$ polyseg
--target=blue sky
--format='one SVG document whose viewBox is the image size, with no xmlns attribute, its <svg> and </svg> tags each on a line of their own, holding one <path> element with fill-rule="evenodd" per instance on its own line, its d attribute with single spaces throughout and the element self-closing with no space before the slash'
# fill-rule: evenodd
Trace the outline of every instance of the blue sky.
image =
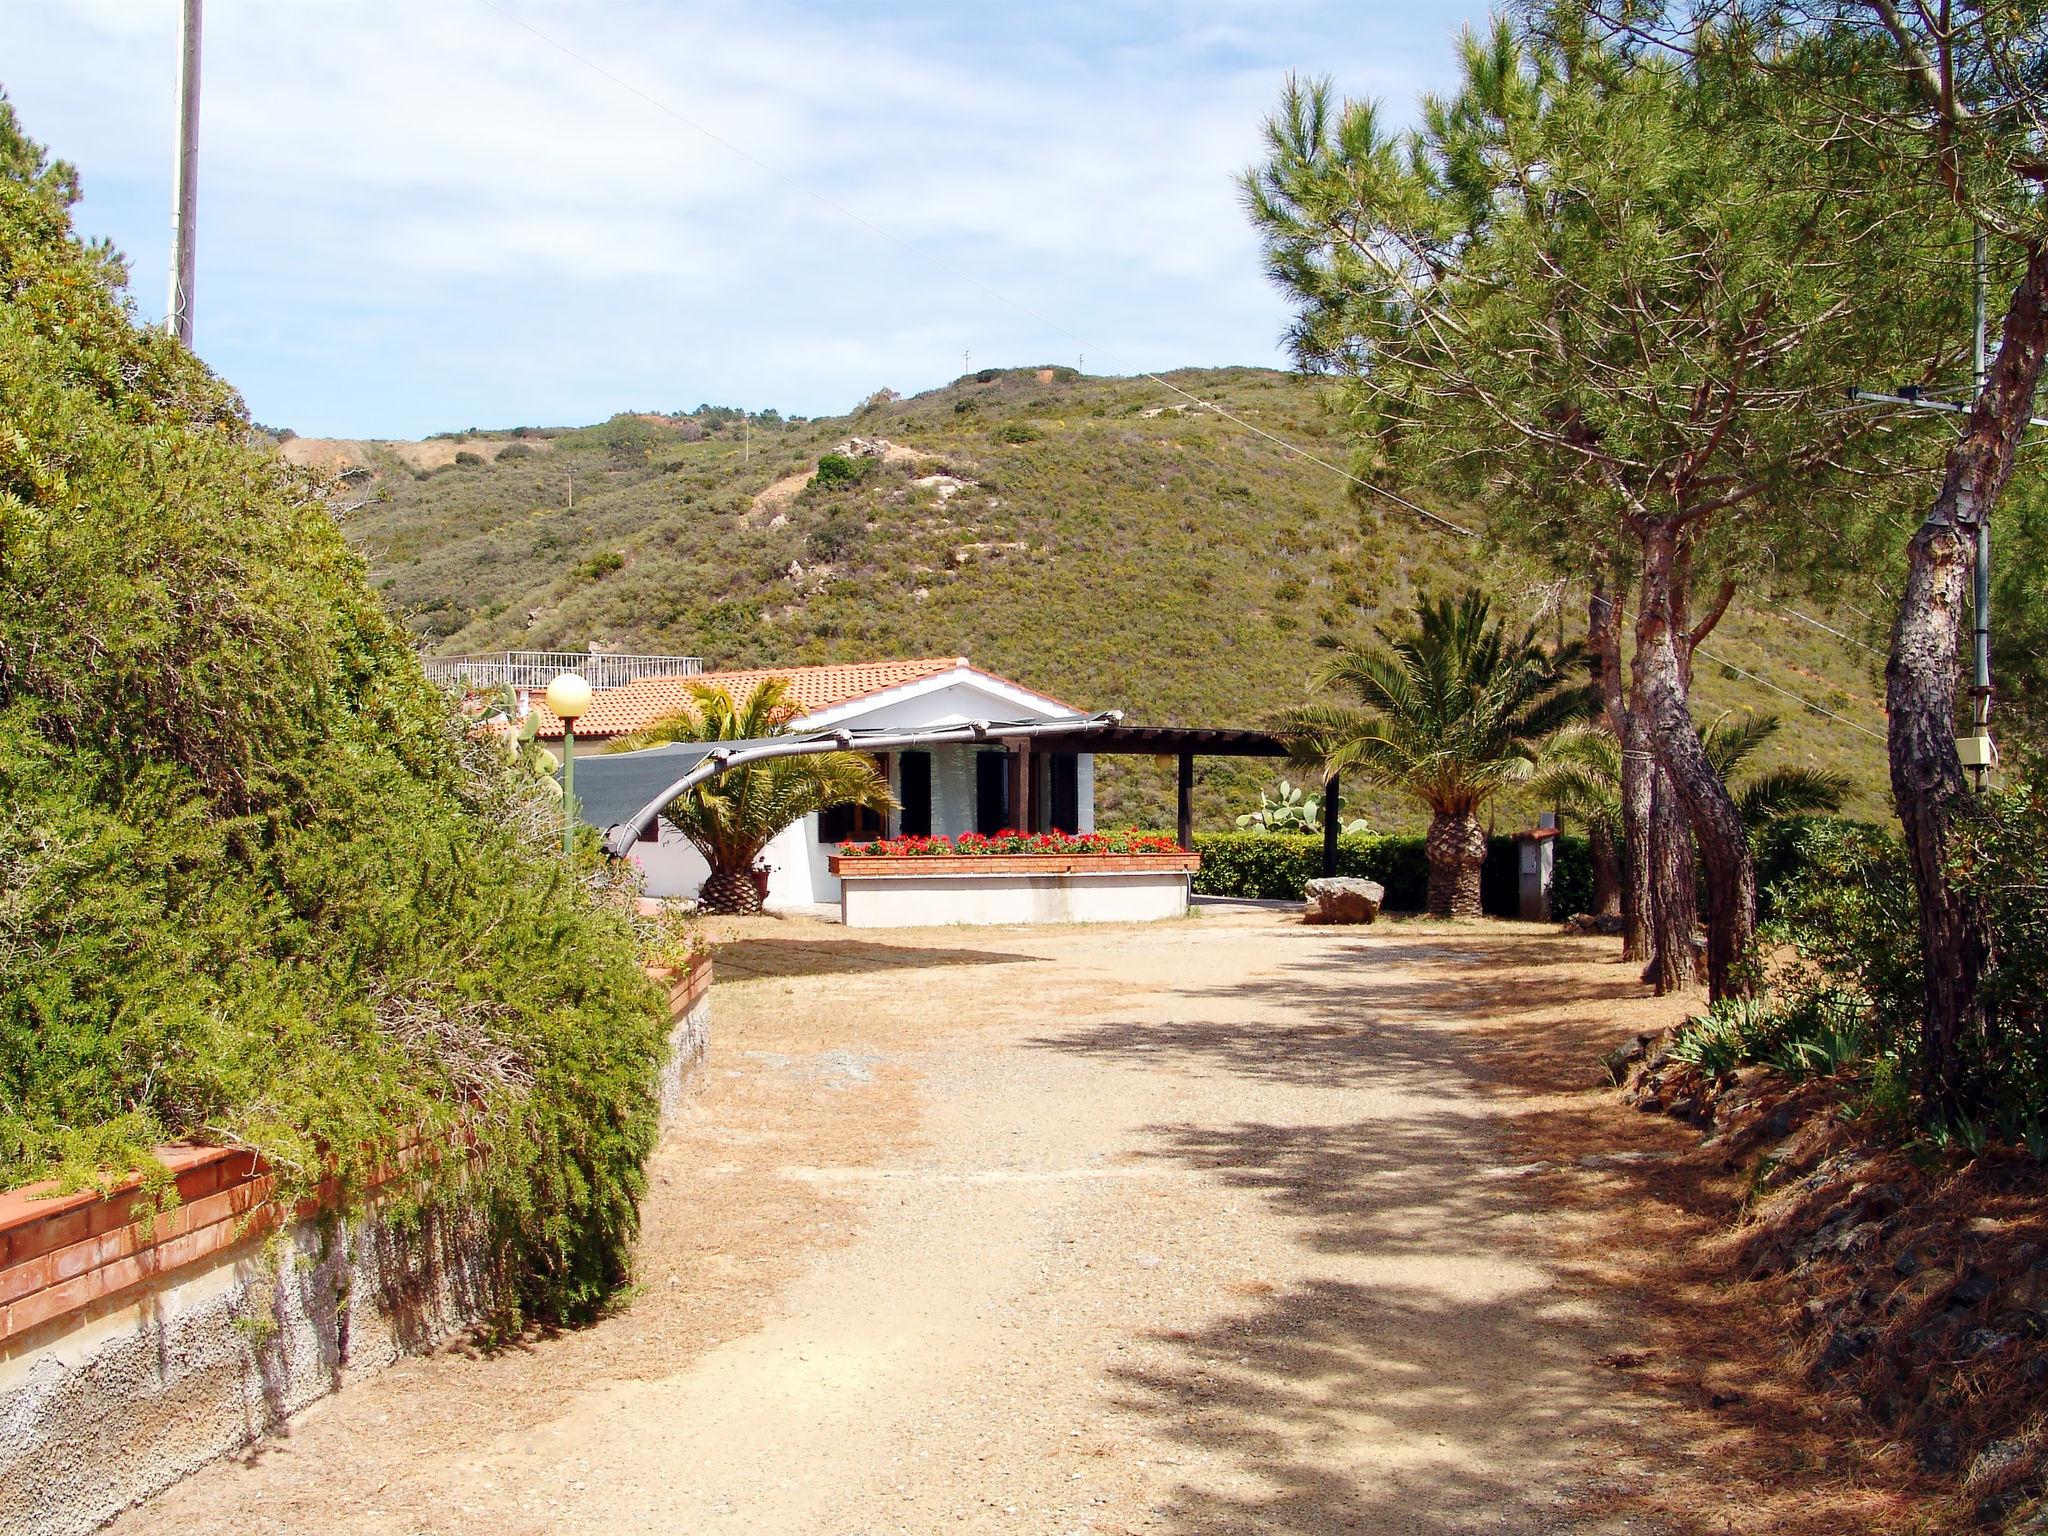
<svg viewBox="0 0 2048 1536">
<path fill-rule="evenodd" d="M 972 366 L 1079 361 L 1091 372 L 1278 361 L 1285 306 L 1264 281 L 1231 177 L 1257 155 L 1259 126 L 1288 70 L 1334 75 L 1341 89 L 1401 107 L 1451 81 L 1453 34 L 1486 9 L 1460 0 L 1282 4 L 817 4 L 484 0 L 208 0 L 195 345 L 267 422 L 313 435 L 410 437 L 458 427 L 586 423 L 621 409 L 687 409 L 703 400 L 817 415 L 842 411 L 876 388 L 927 389 Z M 7 0 L 0 78 L 31 134 L 81 169 L 80 225 L 130 255 L 137 312 L 157 320 L 165 308 L 176 0 Z M 887 232 L 886 239 L 694 130 L 523 28 L 522 22 Z"/>
</svg>

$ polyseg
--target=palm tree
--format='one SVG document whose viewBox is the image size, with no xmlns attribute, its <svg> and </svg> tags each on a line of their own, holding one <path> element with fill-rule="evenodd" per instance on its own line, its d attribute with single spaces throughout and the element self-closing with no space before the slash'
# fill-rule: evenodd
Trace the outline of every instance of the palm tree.
<svg viewBox="0 0 2048 1536">
<path fill-rule="evenodd" d="M 735 768 L 683 793 L 665 807 L 662 816 L 701 852 L 711 869 L 698 898 L 703 911 L 722 914 L 758 912 L 762 903 L 751 873 L 764 848 L 778 833 L 809 814 L 847 803 L 883 812 L 896 807 L 886 780 L 869 758 L 851 751 L 769 759 Z M 707 683 L 690 686 L 693 703 L 620 743 L 627 749 L 673 742 L 754 740 L 783 733 L 801 711 L 789 700 L 787 679 L 769 677 L 738 704 L 724 688 Z"/>
<path fill-rule="evenodd" d="M 1594 853 L 1596 910 L 1611 911 L 1604 903 L 1610 890 L 1620 899 L 1617 851 L 1622 842 L 1620 745 L 1611 733 L 1601 726 L 1580 725 L 1559 733 L 1544 748 L 1540 764 L 1527 788 L 1534 797 L 1578 816 L 1586 824 Z M 1701 734 L 1709 763 L 1729 788 L 1744 825 L 1752 840 L 1772 822 L 1793 815 L 1837 812 L 1852 786 L 1846 776 L 1822 770 L 1782 767 L 1736 779 L 1744 762 L 1783 727 L 1775 715 L 1723 715 Z"/>
<path fill-rule="evenodd" d="M 1380 630 L 1384 650 L 1335 643 L 1335 656 L 1315 680 L 1318 688 L 1342 687 L 1359 697 L 1365 708 L 1316 703 L 1290 713 L 1282 728 L 1299 760 L 1330 776 L 1358 770 L 1421 801 L 1430 811 L 1428 909 L 1433 916 L 1477 916 L 1486 838 L 1477 813 L 1496 792 L 1528 773 L 1538 744 L 1564 726 L 1591 713 L 1598 701 L 1590 685 L 1570 681 L 1582 657 L 1577 644 L 1549 653 L 1538 644 L 1534 627 L 1512 638 L 1476 588 L 1458 598 L 1419 602 L 1416 629 L 1398 633 Z"/>
</svg>

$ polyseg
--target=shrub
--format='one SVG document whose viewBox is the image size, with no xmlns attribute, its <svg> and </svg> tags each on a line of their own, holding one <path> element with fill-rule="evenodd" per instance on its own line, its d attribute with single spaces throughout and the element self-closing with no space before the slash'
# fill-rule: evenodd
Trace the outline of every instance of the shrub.
<svg viewBox="0 0 2048 1536">
<path fill-rule="evenodd" d="M 866 544 L 867 532 L 864 520 L 852 510 L 842 510 L 835 513 L 807 534 L 805 546 L 807 553 L 815 560 L 838 564 L 856 555 Z"/>
<path fill-rule="evenodd" d="M 812 489 L 825 490 L 851 487 L 859 484 L 872 474 L 878 461 L 872 458 L 847 456 L 835 452 L 823 455 L 809 484 Z"/>
<path fill-rule="evenodd" d="M 453 461 L 456 465 L 466 467 L 475 467 L 482 466 L 486 461 L 483 455 L 471 450 L 457 451 Z"/>
<path fill-rule="evenodd" d="M 992 434 L 996 441 L 1008 444 L 1024 444 L 1040 440 L 1044 434 L 1038 429 L 1026 422 L 1004 422 L 995 428 Z"/>
<path fill-rule="evenodd" d="M 572 574 L 580 580 L 591 581 L 599 580 L 622 569 L 626 563 L 624 555 L 617 551 L 603 551 L 586 559 L 574 567 Z"/>
<path fill-rule="evenodd" d="M 0 101 L 0 413 L 12 426 L 0 439 L 0 1176 L 9 1186 L 54 1173 L 76 1187 L 155 1168 L 152 1146 L 185 1137 L 249 1146 L 269 1160 L 289 1198 L 334 1178 L 346 1201 L 361 1194 L 404 1131 L 458 1152 L 421 1170 L 485 1218 L 509 1307 L 567 1320 L 589 1317 L 627 1274 L 644 1156 L 652 1144 L 663 1019 L 620 906 L 592 900 L 593 871 L 558 852 L 559 824 L 494 743 L 470 734 L 424 675 L 311 486 L 253 435 L 239 399 L 172 339 L 134 324 L 121 299 L 119 259 L 72 232 L 73 179 L 24 139 Z"/>
<path fill-rule="evenodd" d="M 536 451 L 525 442 L 514 442 L 501 449 L 496 457 L 498 462 L 513 462 L 536 457 Z M 527 429 L 518 429 L 521 433 Z"/>
</svg>

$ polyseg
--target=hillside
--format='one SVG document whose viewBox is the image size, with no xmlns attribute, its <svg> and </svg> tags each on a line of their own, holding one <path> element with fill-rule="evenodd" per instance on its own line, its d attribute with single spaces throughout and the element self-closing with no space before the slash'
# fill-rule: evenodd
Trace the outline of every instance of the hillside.
<svg viewBox="0 0 2048 1536">
<path fill-rule="evenodd" d="M 1481 579 L 1510 607 L 1535 614 L 1544 584 L 1535 568 L 1458 544 L 1396 509 L 1355 504 L 1340 477 L 1145 380 L 1085 377 L 1070 369 L 987 369 L 911 399 L 878 398 L 846 417 L 801 422 L 704 409 L 687 417 L 624 413 L 596 427 L 458 433 L 411 445 L 294 439 L 288 455 L 346 477 L 337 498 L 386 598 L 436 653 L 519 647 L 684 652 L 732 666 L 955 652 L 1087 707 L 1122 707 L 1148 722 L 1252 723 L 1303 694 L 1321 631 L 1396 618 L 1418 593 Z M 1713 648 L 1737 665 L 1881 732 L 1880 689 L 1862 653 L 1773 609 L 1731 614 Z M 1859 814 L 1882 814 L 1882 743 L 1705 665 L 1698 688 L 1704 712 L 1756 704 L 1787 716 L 1777 756 L 1852 772 Z M 1172 382 L 1333 463 L 1346 455 L 1316 382 L 1265 370 L 1175 372 Z M 1169 803 L 1169 778 L 1141 760 L 1105 786 L 1106 811 L 1155 820 Z M 1201 810 L 1211 824 L 1255 799 L 1265 766 L 1205 763 Z M 821 457 L 855 437 L 881 449 L 834 488 L 809 484 Z M 1406 807 L 1360 792 L 1356 806 L 1384 828 L 1415 824 Z"/>
</svg>

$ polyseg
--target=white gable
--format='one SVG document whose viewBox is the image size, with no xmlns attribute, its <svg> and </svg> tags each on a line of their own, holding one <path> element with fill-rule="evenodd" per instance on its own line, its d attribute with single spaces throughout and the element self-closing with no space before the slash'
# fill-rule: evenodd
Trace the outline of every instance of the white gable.
<svg viewBox="0 0 2048 1536">
<path fill-rule="evenodd" d="M 945 672 L 819 710 L 794 723 L 792 729 L 802 731 L 828 727 L 871 728 L 908 728 L 978 721 L 1005 722 L 1062 718 L 1076 713 L 1070 706 L 968 665 L 959 665 Z"/>
</svg>

